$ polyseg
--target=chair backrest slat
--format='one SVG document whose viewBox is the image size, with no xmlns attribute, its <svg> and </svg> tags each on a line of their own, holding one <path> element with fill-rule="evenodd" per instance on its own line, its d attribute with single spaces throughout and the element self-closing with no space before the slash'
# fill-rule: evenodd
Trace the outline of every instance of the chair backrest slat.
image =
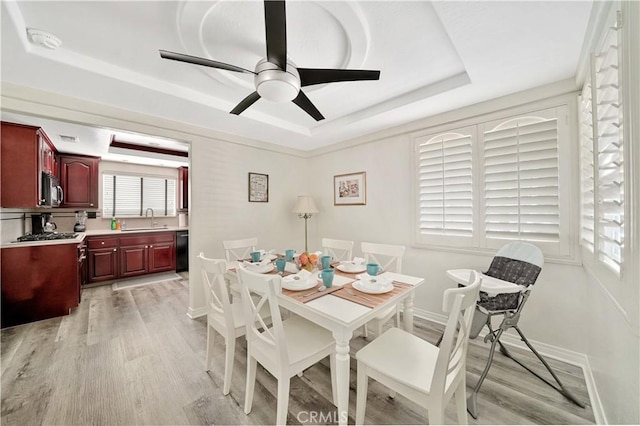
<svg viewBox="0 0 640 426">
<path fill-rule="evenodd" d="M 223 241 L 223 246 L 225 250 L 226 259 L 228 262 L 241 260 L 248 259 L 251 252 L 255 251 L 258 244 L 257 236 L 253 238 L 242 239 L 236 240 L 227 240 Z"/>
<path fill-rule="evenodd" d="M 464 370 L 466 363 L 467 350 L 469 338 L 469 332 L 475 310 L 476 302 L 478 298 L 481 282 L 480 274 L 475 271 L 471 271 L 469 283 L 464 287 L 449 289 L 445 290 L 443 301 L 443 310 L 449 313 L 444 335 L 440 344 L 432 387 L 433 392 L 443 395 L 448 384 L 452 383 L 452 378 L 457 374 L 465 374 Z"/>
<path fill-rule="evenodd" d="M 366 263 L 378 263 L 383 270 L 391 272 L 400 273 L 402 272 L 402 260 L 405 250 L 404 246 L 362 242 L 361 247 Z"/>
<path fill-rule="evenodd" d="M 224 319 L 224 326 L 228 329 L 234 329 L 236 325 L 233 316 L 230 298 L 227 286 L 224 277 L 226 270 L 226 261 L 222 259 L 214 259 L 208 258 L 201 252 L 198 256 L 204 285 L 206 306 L 210 309 L 209 313 L 217 313 L 220 317 Z"/>
<path fill-rule="evenodd" d="M 259 274 L 248 271 L 241 265 L 237 270 L 239 282 L 241 287 L 241 295 L 244 307 L 247 330 L 247 343 L 250 347 L 260 341 L 264 342 L 275 349 L 281 365 L 288 365 L 289 363 L 284 330 L 277 297 L 281 290 L 281 276 Z M 263 315 L 265 311 L 262 306 L 269 306 L 269 311 L 272 327 L 268 328 Z"/>
<path fill-rule="evenodd" d="M 326 238 L 322 239 L 323 254 L 332 256 L 334 260 L 338 260 L 340 261 L 347 260 L 351 260 L 353 255 L 353 247 L 354 243 L 353 241 L 332 239 Z"/>
</svg>

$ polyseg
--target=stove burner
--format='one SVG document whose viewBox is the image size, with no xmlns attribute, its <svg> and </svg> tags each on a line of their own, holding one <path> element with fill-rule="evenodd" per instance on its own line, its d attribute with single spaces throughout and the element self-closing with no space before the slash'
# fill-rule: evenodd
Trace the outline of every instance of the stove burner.
<svg viewBox="0 0 640 426">
<path fill-rule="evenodd" d="M 77 234 L 75 233 L 61 233 L 49 232 L 51 233 L 33 234 L 28 234 L 17 238 L 17 242 L 38 241 L 42 241 L 64 239 L 69 239 L 76 238 Z"/>
</svg>

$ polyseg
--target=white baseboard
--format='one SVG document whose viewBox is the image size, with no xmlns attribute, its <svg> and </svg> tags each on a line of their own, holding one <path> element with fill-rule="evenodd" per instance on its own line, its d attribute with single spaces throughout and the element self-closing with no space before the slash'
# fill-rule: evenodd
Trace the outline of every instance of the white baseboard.
<svg viewBox="0 0 640 426">
<path fill-rule="evenodd" d="M 584 375 L 591 406 L 593 411 L 596 424 L 608 424 L 602 403 L 597 389 L 588 358 L 585 354 L 572 351 L 555 346 L 532 340 L 528 341 L 541 355 L 574 365 L 581 368 Z M 434 313 L 418 308 L 414 308 L 414 316 L 442 325 L 446 325 L 447 317 L 443 315 Z M 501 338 L 501 342 L 508 346 L 522 349 L 529 350 L 519 337 L 504 333 Z M 486 331 L 478 335 L 478 339 L 484 338 Z"/>
</svg>

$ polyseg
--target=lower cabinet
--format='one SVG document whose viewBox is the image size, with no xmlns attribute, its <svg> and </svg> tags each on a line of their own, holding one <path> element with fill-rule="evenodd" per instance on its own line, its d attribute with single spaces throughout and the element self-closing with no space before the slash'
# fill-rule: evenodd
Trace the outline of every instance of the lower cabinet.
<svg viewBox="0 0 640 426">
<path fill-rule="evenodd" d="M 26 246 L 1 249 L 0 277 L 1 287 L 1 324 L 2 328 L 69 314 L 71 308 L 77 307 L 80 299 L 78 244 L 72 243 Z"/>
<path fill-rule="evenodd" d="M 131 234 L 123 237 L 90 237 L 88 242 L 89 250 L 89 267 L 88 279 L 90 283 L 137 276 L 152 273 L 175 270 L 175 232 L 154 232 L 150 233 Z"/>
<path fill-rule="evenodd" d="M 87 241 L 88 251 L 88 268 L 87 281 L 91 283 L 116 279 L 119 275 L 118 266 L 118 262 L 119 238 L 90 237 Z"/>
</svg>

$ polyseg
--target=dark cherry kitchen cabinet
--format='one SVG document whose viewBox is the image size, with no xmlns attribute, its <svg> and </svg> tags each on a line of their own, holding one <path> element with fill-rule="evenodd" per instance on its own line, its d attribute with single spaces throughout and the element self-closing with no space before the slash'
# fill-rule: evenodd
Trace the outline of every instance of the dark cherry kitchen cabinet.
<svg viewBox="0 0 640 426">
<path fill-rule="evenodd" d="M 61 154 L 58 158 L 60 166 L 60 177 L 61 183 L 64 193 L 64 197 L 61 207 L 80 208 L 98 208 L 98 169 L 100 158 L 98 157 L 78 156 L 65 154 Z"/>
<path fill-rule="evenodd" d="M 148 273 L 148 246 L 144 245 L 136 245 L 132 246 L 125 246 L 120 248 L 120 277 L 128 277 L 142 275 Z"/>
<path fill-rule="evenodd" d="M 120 236 L 93 236 L 88 238 L 88 282 L 92 283 L 131 277 L 147 274 L 175 270 L 176 266 L 175 255 L 176 246 L 175 239 L 175 232 L 168 231 L 166 232 L 132 233 L 124 232 L 117 234 Z"/>
<path fill-rule="evenodd" d="M 119 242 L 118 238 L 102 237 L 90 237 L 87 241 L 88 266 L 87 279 L 89 283 L 112 280 L 118 278 L 119 274 L 119 258 L 118 254 L 119 250 Z"/>
<path fill-rule="evenodd" d="M 169 243 L 165 242 L 161 243 L 151 244 L 148 249 L 149 263 L 149 268 L 148 266 L 149 273 L 153 273 L 166 271 L 175 270 L 175 243 L 173 242 Z"/>
<path fill-rule="evenodd" d="M 148 233 L 138 234 L 120 238 L 120 275 L 124 277 L 175 270 L 175 232 L 159 232 L 155 233 Z"/>
<path fill-rule="evenodd" d="M 13 123 L 2 122 L 0 132 L 0 203 L 3 208 L 32 208 L 40 206 L 42 202 L 41 192 L 42 176 L 43 172 L 57 176 L 58 172 L 55 147 L 41 128 Z"/>
<path fill-rule="evenodd" d="M 70 310 L 78 305 L 80 299 L 79 268 L 81 267 L 78 256 L 79 245 L 75 243 L 64 243 L 66 244 L 35 245 L 7 248 L 1 250 L 2 261 L 0 265 L 1 295 L 1 327 L 7 327 L 69 314 Z"/>
<path fill-rule="evenodd" d="M 188 176 L 189 170 L 188 172 L 188 167 L 178 167 L 179 185 L 179 207 L 178 205 L 179 210 L 188 210 L 189 205 Z"/>
</svg>

